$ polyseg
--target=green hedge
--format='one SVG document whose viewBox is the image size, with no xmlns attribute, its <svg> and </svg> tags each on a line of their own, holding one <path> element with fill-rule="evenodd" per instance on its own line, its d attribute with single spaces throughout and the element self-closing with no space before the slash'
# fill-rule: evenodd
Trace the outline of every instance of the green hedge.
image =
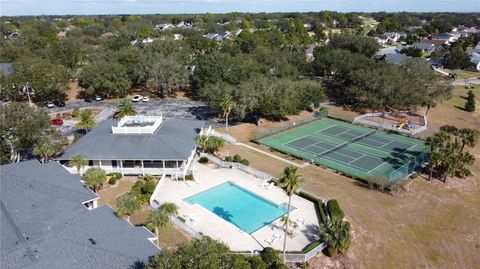
<svg viewBox="0 0 480 269">
<path fill-rule="evenodd" d="M 344 215 L 344 213 L 340 207 L 340 206 L 337 200 L 332 199 L 327 202 L 328 211 L 329 211 L 331 218 L 334 218 L 343 219 Z"/>
<path fill-rule="evenodd" d="M 209 159 L 206 157 L 200 157 L 198 161 L 198 162 L 203 164 L 208 163 Z"/>
<path fill-rule="evenodd" d="M 318 198 L 312 195 L 302 191 L 301 191 L 297 194 L 300 196 L 310 201 L 315 204 L 316 208 L 319 211 L 317 212 L 319 215 L 319 222 L 321 222 L 326 223 L 326 222 L 328 219 L 327 214 L 325 211 L 322 201 Z"/>
<path fill-rule="evenodd" d="M 111 185 L 115 185 L 115 184 L 117 180 L 116 178 L 112 176 L 108 181 L 109 184 Z"/>
<path fill-rule="evenodd" d="M 122 174 L 118 172 L 113 172 L 115 173 L 111 173 L 107 174 L 107 176 L 111 176 L 110 177 L 115 179 L 116 180 L 120 179 L 121 177 L 122 179 Z"/>
</svg>

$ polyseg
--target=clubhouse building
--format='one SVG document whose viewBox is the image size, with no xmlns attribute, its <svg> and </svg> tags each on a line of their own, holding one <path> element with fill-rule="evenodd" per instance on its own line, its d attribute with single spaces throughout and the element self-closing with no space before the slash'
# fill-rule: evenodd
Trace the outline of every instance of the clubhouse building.
<svg viewBox="0 0 480 269">
<path fill-rule="evenodd" d="M 204 121 L 169 119 L 165 119 L 161 116 L 150 116 L 139 115 L 135 116 L 126 116 L 119 121 L 115 120 L 107 120 L 103 122 L 72 145 L 57 160 L 72 173 L 77 173 L 76 167 L 67 167 L 68 161 L 76 155 L 80 155 L 90 163 L 81 170 L 85 171 L 91 167 L 100 167 L 108 173 L 118 172 L 124 175 L 165 175 L 177 178 L 182 178 L 190 172 L 190 167 L 196 151 L 195 137 L 200 133 L 204 125 Z"/>
</svg>

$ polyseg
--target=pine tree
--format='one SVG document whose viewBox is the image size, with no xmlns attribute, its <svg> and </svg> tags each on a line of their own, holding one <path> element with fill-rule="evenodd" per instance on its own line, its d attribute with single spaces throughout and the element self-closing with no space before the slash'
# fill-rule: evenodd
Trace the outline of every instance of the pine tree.
<svg viewBox="0 0 480 269">
<path fill-rule="evenodd" d="M 469 112 L 474 112 L 475 110 L 475 96 L 471 89 L 468 93 L 467 100 L 467 102 L 465 104 L 465 110 Z"/>
</svg>

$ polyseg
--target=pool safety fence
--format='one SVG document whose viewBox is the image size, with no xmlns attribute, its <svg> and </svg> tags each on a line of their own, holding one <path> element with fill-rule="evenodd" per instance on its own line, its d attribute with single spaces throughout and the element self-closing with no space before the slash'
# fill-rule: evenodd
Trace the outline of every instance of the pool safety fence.
<svg viewBox="0 0 480 269">
<path fill-rule="evenodd" d="M 184 222 L 177 218 L 177 217 L 172 216 L 169 218 L 171 222 L 188 234 L 194 238 L 199 240 L 203 239 L 204 236 L 200 233 L 199 233 L 189 226 Z"/>
<path fill-rule="evenodd" d="M 238 169 L 262 179 L 271 179 L 274 177 L 264 172 L 258 170 L 252 167 L 236 162 L 229 162 L 222 160 L 219 158 L 210 154 L 202 153 L 201 152 L 200 157 L 206 157 L 213 162 L 223 168 L 234 168 Z"/>
<path fill-rule="evenodd" d="M 309 261 L 312 258 L 316 256 L 319 252 L 323 251 L 323 249 L 327 248 L 327 243 L 323 242 L 316 247 L 309 251 L 305 253 L 286 253 L 284 258 L 283 254 L 279 254 L 279 258 L 284 261 L 288 263 L 294 263 L 301 262 L 301 263 Z M 261 256 L 261 252 L 255 251 L 257 252 L 235 252 L 231 254 L 236 254 L 243 255 L 249 257 L 257 256 Z"/>
</svg>

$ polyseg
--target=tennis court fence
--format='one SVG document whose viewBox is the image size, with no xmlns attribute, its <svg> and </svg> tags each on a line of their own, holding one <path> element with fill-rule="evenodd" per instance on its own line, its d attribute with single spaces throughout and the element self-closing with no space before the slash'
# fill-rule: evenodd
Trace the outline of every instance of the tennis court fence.
<svg viewBox="0 0 480 269">
<path fill-rule="evenodd" d="M 391 182 L 396 181 L 396 180 L 406 178 L 411 174 L 416 171 L 420 169 L 424 166 L 428 159 L 428 154 L 427 152 L 423 152 L 418 156 L 414 159 L 409 162 L 406 163 L 400 167 L 386 175 Z"/>
<path fill-rule="evenodd" d="M 253 140 L 258 140 L 278 133 L 291 129 L 295 128 L 326 117 L 327 115 L 328 117 L 328 109 L 326 106 L 319 110 L 321 111 L 315 112 L 299 120 L 293 121 L 295 122 L 290 121 L 279 124 L 274 127 L 269 128 L 265 130 L 258 130 L 255 135 L 255 139 Z"/>
</svg>

